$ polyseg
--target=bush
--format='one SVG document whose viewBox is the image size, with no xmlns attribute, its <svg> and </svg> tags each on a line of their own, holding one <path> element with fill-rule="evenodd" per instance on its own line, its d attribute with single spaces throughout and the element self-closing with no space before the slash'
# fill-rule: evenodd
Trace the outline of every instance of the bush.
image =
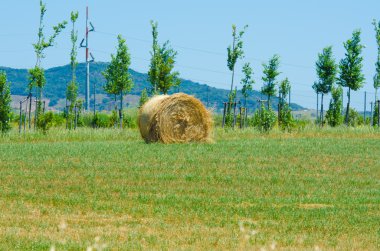
<svg viewBox="0 0 380 251">
<path fill-rule="evenodd" d="M 362 116 L 355 110 L 350 108 L 349 113 L 349 118 L 348 125 L 354 127 L 359 126 L 357 125 L 362 125 L 364 124 L 364 120 Z"/>
<path fill-rule="evenodd" d="M 290 131 L 294 128 L 295 124 L 293 117 L 291 113 L 291 110 L 288 104 L 284 104 L 280 112 L 280 114 L 279 127 L 284 131 Z"/>
<path fill-rule="evenodd" d="M 276 122 L 276 115 L 274 111 L 270 108 L 268 109 L 263 106 L 262 104 L 261 109 L 260 109 L 255 112 L 252 123 L 254 127 L 258 129 L 261 132 L 267 132 L 271 130 L 274 126 Z"/>
<path fill-rule="evenodd" d="M 53 126 L 53 122 L 54 116 L 53 112 L 47 112 L 47 113 L 39 115 L 37 122 L 37 128 L 41 130 L 42 130 L 43 134 L 46 134 L 49 129 Z"/>
</svg>

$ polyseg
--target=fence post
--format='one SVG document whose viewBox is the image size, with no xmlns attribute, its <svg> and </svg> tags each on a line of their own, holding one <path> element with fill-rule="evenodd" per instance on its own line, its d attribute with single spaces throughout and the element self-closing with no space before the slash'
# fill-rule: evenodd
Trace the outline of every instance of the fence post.
<svg viewBox="0 0 380 251">
<path fill-rule="evenodd" d="M 222 123 L 222 127 L 223 129 L 225 125 L 226 113 L 226 107 L 227 103 L 225 101 L 224 103 L 223 116 Z"/>
<path fill-rule="evenodd" d="M 74 120 L 75 118 L 74 123 L 74 130 L 76 130 L 77 124 L 77 118 L 78 120 L 77 115 L 77 106 L 75 103 L 74 108 L 74 117 L 75 115 Z"/>
<path fill-rule="evenodd" d="M 233 125 L 233 129 L 235 127 L 236 123 L 236 115 L 237 117 L 236 111 L 236 107 L 237 103 L 235 102 L 233 103 L 234 107 L 234 114 Z"/>
<path fill-rule="evenodd" d="M 32 96 L 33 98 L 31 91 L 28 96 L 29 100 L 29 116 L 28 114 L 29 120 L 29 131 L 31 128 L 31 116 L 32 100 Z M 25 122 L 26 123 L 27 110 L 26 108 Z M 28 99 L 26 102 L 26 107 L 28 106 Z M 24 128 L 25 130 L 25 127 Z"/>
<path fill-rule="evenodd" d="M 244 127 L 247 128 L 248 127 L 247 125 L 248 123 L 247 122 L 248 118 L 247 120 L 248 113 L 248 109 L 246 106 L 244 109 Z"/>
<path fill-rule="evenodd" d="M 19 133 L 21 133 L 22 123 L 22 101 L 20 101 L 20 111 L 19 126 Z"/>
<path fill-rule="evenodd" d="M 243 109 L 240 105 L 239 109 L 240 117 L 240 125 L 239 126 L 241 130 L 243 127 L 243 122 L 242 109 Z"/>
<path fill-rule="evenodd" d="M 35 111 L 34 126 L 34 130 L 36 130 L 36 125 L 38 118 L 39 101 L 36 99 L 35 102 Z"/>
<path fill-rule="evenodd" d="M 319 123 L 319 119 L 318 115 L 319 109 L 319 93 L 317 93 L 317 102 L 316 117 L 316 122 L 317 126 Z"/>
</svg>

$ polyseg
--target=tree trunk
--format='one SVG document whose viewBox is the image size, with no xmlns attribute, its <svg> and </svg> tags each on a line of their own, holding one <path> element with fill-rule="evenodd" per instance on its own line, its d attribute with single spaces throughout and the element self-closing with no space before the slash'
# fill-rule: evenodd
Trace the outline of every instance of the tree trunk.
<svg viewBox="0 0 380 251">
<path fill-rule="evenodd" d="M 31 115 L 32 99 L 32 94 L 30 90 L 29 97 L 29 109 L 28 113 L 29 121 L 29 131 L 31 128 Z M 26 119 L 26 114 L 25 116 L 25 121 Z"/>
<path fill-rule="evenodd" d="M 319 107 L 319 95 L 317 92 L 317 103 L 316 116 L 317 124 L 320 122 L 318 121 L 319 119 L 318 113 Z"/>
<path fill-rule="evenodd" d="M 349 122 L 349 117 L 350 101 L 350 92 L 351 88 L 349 88 L 348 91 L 348 96 L 347 94 L 348 98 L 346 111 L 345 122 L 347 126 Z"/>
<path fill-rule="evenodd" d="M 120 129 L 124 128 L 123 127 L 123 94 L 121 91 L 120 96 Z"/>
<path fill-rule="evenodd" d="M 323 101 L 324 93 L 321 93 L 321 109 L 320 116 L 321 118 L 320 119 L 322 127 L 324 125 L 324 121 L 322 120 L 324 120 L 323 113 Z"/>
<path fill-rule="evenodd" d="M 231 86 L 230 94 L 232 94 L 233 89 L 234 77 L 234 66 L 232 72 Z"/>
<path fill-rule="evenodd" d="M 270 107 L 270 101 L 271 95 L 268 95 L 267 105 L 268 111 Z"/>
<path fill-rule="evenodd" d="M 117 126 L 117 116 L 118 112 L 117 105 L 117 96 L 115 93 L 114 98 L 114 104 L 115 116 L 116 116 L 114 124 L 114 128 L 118 127 Z"/>
</svg>

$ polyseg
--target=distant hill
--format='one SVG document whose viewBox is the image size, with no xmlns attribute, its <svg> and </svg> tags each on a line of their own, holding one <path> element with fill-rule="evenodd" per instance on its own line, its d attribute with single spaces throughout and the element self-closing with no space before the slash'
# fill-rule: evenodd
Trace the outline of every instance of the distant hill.
<svg viewBox="0 0 380 251">
<path fill-rule="evenodd" d="M 46 85 L 44 89 L 44 98 L 49 99 L 49 106 L 54 109 L 62 109 L 65 96 L 66 85 L 71 79 L 71 70 L 70 65 L 51 68 L 46 70 Z M 220 112 L 227 97 L 229 90 L 221 89 L 188 80 L 182 79 L 180 87 L 170 90 L 169 93 L 179 92 L 178 91 L 193 95 L 202 101 L 204 104 L 214 108 L 218 112 Z M 98 62 L 90 64 L 91 93 L 94 83 L 96 87 L 97 99 L 97 106 L 99 110 L 104 110 L 111 109 L 112 97 L 110 97 L 104 92 L 103 88 L 105 80 L 101 73 L 107 67 L 108 63 Z M 8 79 L 11 83 L 11 91 L 12 95 L 24 96 L 28 94 L 26 88 L 28 82 L 27 78 L 28 74 L 26 69 L 16 69 L 4 67 L 0 67 L 0 71 L 5 71 L 7 75 Z M 141 92 L 145 88 L 150 89 L 151 86 L 147 78 L 147 74 L 137 72 L 133 70 L 130 70 L 135 85 L 131 92 L 127 97 L 126 102 L 131 106 L 136 106 Z M 85 88 L 85 80 L 86 72 L 85 63 L 80 63 L 77 68 L 77 78 L 79 85 L 79 95 L 84 98 Z M 247 102 L 249 107 L 255 109 L 259 106 L 256 100 L 261 98 L 261 92 L 253 91 Z M 297 104 L 291 103 L 292 110 L 301 110 L 305 109 Z M 272 102 L 273 109 L 276 109 L 279 100 L 275 97 Z M 243 100 L 239 92 L 237 100 Z"/>
</svg>

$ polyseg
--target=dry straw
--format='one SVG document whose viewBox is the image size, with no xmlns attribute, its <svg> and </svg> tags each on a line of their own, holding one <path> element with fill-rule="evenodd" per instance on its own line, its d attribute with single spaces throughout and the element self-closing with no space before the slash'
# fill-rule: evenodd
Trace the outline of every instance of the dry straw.
<svg viewBox="0 0 380 251">
<path fill-rule="evenodd" d="M 146 102 L 140 110 L 138 121 L 138 123 L 141 135 L 147 143 L 154 142 L 170 143 L 199 142 L 209 142 L 212 128 L 212 121 L 210 112 L 206 109 L 200 101 L 192 96 L 182 93 L 171 95 L 162 95 L 156 96 Z"/>
</svg>

